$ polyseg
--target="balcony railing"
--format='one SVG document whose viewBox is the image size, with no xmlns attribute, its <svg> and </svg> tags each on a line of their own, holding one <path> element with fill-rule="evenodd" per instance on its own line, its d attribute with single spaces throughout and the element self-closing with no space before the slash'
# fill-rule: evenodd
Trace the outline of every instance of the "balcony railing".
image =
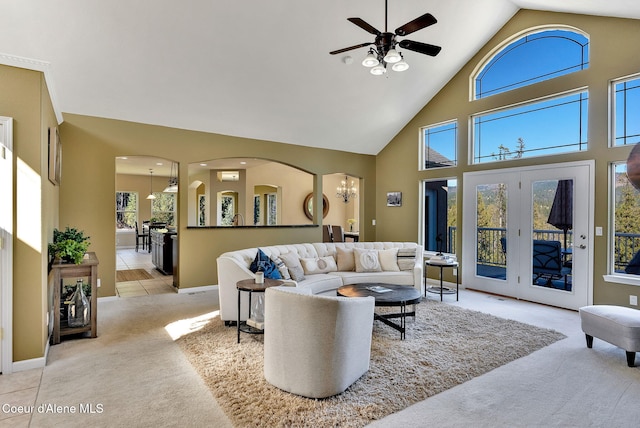
<svg viewBox="0 0 640 428">
<path fill-rule="evenodd" d="M 477 233 L 477 240 L 478 244 L 477 251 L 477 263 L 493 266 L 506 266 L 506 247 L 507 245 L 505 228 L 478 228 Z M 614 267 L 616 272 L 623 272 L 625 268 L 634 256 L 640 249 L 640 234 L 626 233 L 616 233 L 614 241 L 615 256 L 614 261 Z M 554 230 L 534 229 L 533 234 L 533 239 L 553 241 L 557 241 L 561 242 L 563 250 L 572 248 L 573 244 L 573 236 L 572 231 L 568 231 L 566 237 L 566 249 L 564 232 L 560 230 Z M 455 248 L 457 228 L 452 226 L 449 230 L 448 242 L 451 249 L 451 253 L 456 253 L 456 246 Z"/>
</svg>

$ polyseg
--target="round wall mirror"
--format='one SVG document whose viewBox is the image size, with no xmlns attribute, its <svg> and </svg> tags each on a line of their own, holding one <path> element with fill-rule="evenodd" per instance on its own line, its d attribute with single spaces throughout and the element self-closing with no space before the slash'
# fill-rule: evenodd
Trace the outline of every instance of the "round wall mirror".
<svg viewBox="0 0 640 428">
<path fill-rule="evenodd" d="M 313 193 L 309 193 L 305 198 L 303 204 L 303 211 L 307 218 L 313 221 Z M 327 196 L 323 194 L 323 218 L 325 218 L 329 211 L 329 202 Z"/>
</svg>

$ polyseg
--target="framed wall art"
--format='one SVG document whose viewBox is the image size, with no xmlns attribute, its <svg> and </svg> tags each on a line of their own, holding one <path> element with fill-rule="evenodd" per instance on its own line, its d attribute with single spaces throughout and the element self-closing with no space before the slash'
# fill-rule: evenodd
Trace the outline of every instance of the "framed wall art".
<svg viewBox="0 0 640 428">
<path fill-rule="evenodd" d="M 387 195 L 387 206 L 390 207 L 398 207 L 402 206 L 402 192 L 388 192 Z"/>
</svg>

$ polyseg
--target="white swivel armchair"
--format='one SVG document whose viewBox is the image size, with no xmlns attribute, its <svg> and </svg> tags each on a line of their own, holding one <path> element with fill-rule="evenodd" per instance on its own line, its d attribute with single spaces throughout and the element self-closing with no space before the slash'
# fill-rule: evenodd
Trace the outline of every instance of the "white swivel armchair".
<svg viewBox="0 0 640 428">
<path fill-rule="evenodd" d="M 265 301 L 264 362 L 264 374 L 267 381 L 277 387 L 291 393 L 311 398 L 324 398 L 341 393 L 369 370 L 374 309 L 374 297 L 353 298 L 311 295 L 309 290 L 292 287 L 273 287 L 266 290 Z"/>
</svg>

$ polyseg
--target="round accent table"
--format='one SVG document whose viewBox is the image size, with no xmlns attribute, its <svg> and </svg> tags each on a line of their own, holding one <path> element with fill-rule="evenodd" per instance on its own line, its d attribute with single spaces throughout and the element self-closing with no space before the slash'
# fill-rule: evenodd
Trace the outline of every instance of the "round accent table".
<svg viewBox="0 0 640 428">
<path fill-rule="evenodd" d="M 242 332 L 252 334 L 263 334 L 265 330 L 248 325 L 246 321 L 242 322 L 241 319 L 241 292 L 248 292 L 249 304 L 249 311 L 248 318 L 251 318 L 251 310 L 252 308 L 251 301 L 253 293 L 264 293 L 267 288 L 284 284 L 283 281 L 266 278 L 264 279 L 264 283 L 256 283 L 254 278 L 242 280 L 237 282 L 236 285 L 238 292 L 237 305 L 237 343 L 240 343 L 240 333 Z"/>
<path fill-rule="evenodd" d="M 444 263 L 440 261 L 429 261 L 428 259 L 424 261 L 425 265 L 424 277 L 425 285 L 425 298 L 427 292 L 435 293 L 439 293 L 441 301 L 443 300 L 443 294 L 456 294 L 456 301 L 458 301 L 459 283 L 459 276 L 455 274 L 456 280 L 456 290 L 451 289 L 443 286 L 443 269 L 448 268 L 457 269 L 459 263 L 455 262 L 450 262 Z M 439 268 L 440 270 L 440 286 L 438 287 L 435 286 L 427 287 L 427 271 L 429 266 Z"/>
</svg>

